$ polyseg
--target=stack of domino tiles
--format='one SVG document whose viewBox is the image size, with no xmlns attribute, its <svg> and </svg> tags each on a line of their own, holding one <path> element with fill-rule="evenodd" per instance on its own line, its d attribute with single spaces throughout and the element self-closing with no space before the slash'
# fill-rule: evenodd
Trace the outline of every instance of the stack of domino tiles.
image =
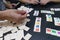
<svg viewBox="0 0 60 40">
<path fill-rule="evenodd" d="M 6 33 L 8 32 L 11 31 L 11 34 L 7 34 L 6 36 L 4 36 L 4 40 L 10 40 L 10 39 L 8 39 L 8 37 L 13 37 L 11 39 L 16 39 L 17 40 L 17 37 L 19 37 L 18 39 L 20 39 L 21 38 L 21 36 L 25 39 L 28 40 L 32 37 L 32 35 L 28 33 L 24 37 L 22 35 L 24 35 L 24 29 L 25 31 L 28 31 L 30 28 L 29 27 L 25 26 L 27 22 L 29 22 L 31 20 L 27 18 L 20 24 L 13 25 L 13 23 L 9 23 L 9 21 L 0 21 L 0 22 L 2 25 L 1 25 L 2 28 L 0 28 L 0 30 L 1 32 L 0 32 L 0 37 L 2 37 L 4 33 Z M 17 25 L 20 30 L 17 29 Z M 13 35 L 16 34 L 17 36 Z M 18 32 L 20 32 L 19 34 Z M 9 35 L 7 36 L 7 35 Z M 12 25 L 11 24 L 12 24 Z M 23 31 L 22 30 L 23 30 Z M 18 34 L 18 35 L 17 34 Z M 21 35 L 21 36 L 20 35 Z"/>
</svg>

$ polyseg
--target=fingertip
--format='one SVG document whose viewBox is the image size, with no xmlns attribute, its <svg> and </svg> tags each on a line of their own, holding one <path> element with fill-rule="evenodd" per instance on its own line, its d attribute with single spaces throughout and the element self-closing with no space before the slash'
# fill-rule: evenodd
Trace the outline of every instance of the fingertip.
<svg viewBox="0 0 60 40">
<path fill-rule="evenodd" d="M 20 17 L 25 18 L 27 17 L 27 14 L 25 14 Z"/>
<path fill-rule="evenodd" d="M 26 12 L 22 10 L 18 10 L 18 12 L 17 10 L 18 14 L 24 15 Z"/>
</svg>

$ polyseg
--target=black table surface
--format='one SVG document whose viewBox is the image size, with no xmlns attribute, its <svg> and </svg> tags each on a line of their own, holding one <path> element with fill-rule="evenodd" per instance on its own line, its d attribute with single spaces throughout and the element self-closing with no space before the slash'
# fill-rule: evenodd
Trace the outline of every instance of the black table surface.
<svg viewBox="0 0 60 40">
<path fill-rule="evenodd" d="M 59 26 L 55 26 L 54 23 L 54 19 L 53 22 L 47 22 L 46 19 L 46 14 L 42 14 L 40 11 L 40 14 L 37 16 L 33 16 L 34 11 L 35 10 L 40 10 L 38 11 L 45 10 L 50 10 L 50 8 L 60 8 L 60 3 L 56 4 L 57 3 L 48 3 L 48 4 L 44 6 L 39 4 L 37 5 L 25 4 L 21 3 L 23 4 L 19 4 L 16 8 L 21 7 L 19 6 L 23 5 L 27 7 L 35 9 L 34 10 L 28 14 L 30 14 L 30 17 L 27 17 L 32 20 L 26 24 L 26 26 L 30 27 L 30 30 L 26 32 L 25 30 L 24 32 L 25 36 L 28 32 L 29 33 L 33 36 L 29 39 L 32 40 L 60 40 L 60 37 L 55 36 L 48 34 L 46 34 L 46 28 L 57 29 L 55 30 L 60 30 L 60 27 Z M 35 32 L 33 31 L 35 22 L 36 17 L 41 17 L 42 18 L 41 25 L 41 32 Z M 55 17 L 59 17 L 60 19 L 60 12 L 55 12 L 55 14 L 51 16 L 54 18 Z M 7 34 L 9 34 L 7 33 L 5 34 L 3 35 L 5 36 Z M 24 40 L 23 38 L 22 40 Z"/>
<path fill-rule="evenodd" d="M 37 5 L 31 5 L 25 4 L 21 4 L 18 6 L 23 5 L 25 5 L 27 7 L 35 9 L 34 10 L 28 14 L 30 14 L 30 17 L 27 18 L 31 19 L 31 21 L 27 23 L 26 27 L 27 26 L 31 28 L 30 29 L 27 33 L 25 30 L 25 34 L 28 33 L 30 33 L 32 36 L 30 40 L 60 40 L 60 37 L 55 36 L 48 34 L 46 34 L 46 28 L 57 29 L 55 30 L 60 30 L 60 27 L 59 26 L 55 26 L 54 24 L 54 20 L 53 18 L 53 22 L 47 22 L 46 19 L 46 14 L 42 14 L 40 11 L 40 14 L 37 16 L 33 16 L 34 11 L 35 10 L 40 10 L 38 11 L 45 10 L 50 10 L 50 8 L 60 8 L 60 3 L 56 4 L 57 3 L 48 3 L 48 4 L 44 6 L 39 4 Z M 36 17 L 41 17 L 42 18 L 41 27 L 41 32 L 37 33 L 39 32 L 35 32 L 33 31 L 35 22 Z M 57 17 L 59 17 L 60 19 L 60 12 L 55 12 L 54 16 L 53 14 L 52 17 L 52 18 Z M 23 40 L 23 39 L 22 38 L 22 40 Z"/>
</svg>

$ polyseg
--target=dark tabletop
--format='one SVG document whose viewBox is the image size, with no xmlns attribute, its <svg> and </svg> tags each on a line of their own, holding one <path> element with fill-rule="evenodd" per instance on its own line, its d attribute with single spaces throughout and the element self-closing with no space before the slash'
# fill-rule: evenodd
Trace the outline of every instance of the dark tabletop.
<svg viewBox="0 0 60 40">
<path fill-rule="evenodd" d="M 60 27 L 54 25 L 54 19 L 53 22 L 48 22 L 46 21 L 46 14 L 43 14 L 40 12 L 40 14 L 38 16 L 33 16 L 34 10 L 38 10 L 41 11 L 41 10 L 50 10 L 50 8 L 60 8 L 60 4 L 59 3 L 57 4 L 56 3 L 49 3 L 47 5 L 44 6 L 39 4 L 38 5 L 24 4 L 22 3 L 17 6 L 16 8 L 20 7 L 22 5 L 26 6 L 26 7 L 33 8 L 34 9 L 32 12 L 29 13 L 30 14 L 30 17 L 27 18 L 31 19 L 31 21 L 26 24 L 26 26 L 30 27 L 30 30 L 26 32 L 26 31 L 24 31 L 26 35 L 27 33 L 30 33 L 32 36 L 30 40 L 60 40 L 60 37 L 54 36 L 49 34 L 46 34 L 46 28 L 56 29 L 56 30 L 60 30 Z M 34 29 L 35 19 L 36 19 L 36 17 L 41 17 L 42 18 L 42 23 L 41 23 L 41 32 L 35 32 L 33 30 Z M 55 14 L 51 16 L 54 18 L 54 17 L 60 17 L 60 12 L 55 12 Z M 4 34 L 4 36 L 8 33 Z M 24 40 L 23 38 L 22 40 Z M 8 32 L 9 33 L 9 32 Z"/>
<path fill-rule="evenodd" d="M 60 30 L 60 27 L 54 25 L 54 19 L 53 22 L 47 22 L 46 19 L 46 14 L 41 14 L 41 11 L 40 14 L 37 16 L 33 16 L 34 11 L 35 10 L 40 10 L 38 11 L 45 10 L 50 10 L 50 8 L 60 8 L 60 3 L 55 4 L 57 3 L 48 3 L 48 4 L 44 6 L 39 4 L 37 5 L 24 4 L 20 4 L 19 7 L 21 5 L 25 5 L 27 7 L 35 9 L 34 10 L 28 14 L 30 14 L 30 17 L 27 17 L 31 19 L 31 21 L 27 23 L 27 26 L 31 28 L 30 29 L 27 33 L 25 30 L 25 34 L 28 33 L 30 33 L 32 36 L 33 37 L 29 40 L 60 40 L 60 37 L 55 36 L 48 34 L 46 34 L 46 28 L 57 29 L 55 30 Z M 42 19 L 41 28 L 41 32 L 37 33 L 39 32 L 35 32 L 33 31 L 35 22 L 36 17 L 41 17 Z M 60 17 L 60 12 L 55 12 L 55 14 L 51 16 L 54 18 L 55 17 Z M 22 40 L 23 40 L 23 39 L 22 38 Z"/>
</svg>

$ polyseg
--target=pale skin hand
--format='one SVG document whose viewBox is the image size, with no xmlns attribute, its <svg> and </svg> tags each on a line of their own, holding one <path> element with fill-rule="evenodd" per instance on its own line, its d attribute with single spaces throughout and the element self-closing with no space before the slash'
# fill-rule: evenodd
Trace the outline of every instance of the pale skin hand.
<svg viewBox="0 0 60 40">
<path fill-rule="evenodd" d="M 40 4 L 45 5 L 50 2 L 55 2 L 56 3 L 60 2 L 60 0 L 40 0 Z"/>
<path fill-rule="evenodd" d="M 0 19 L 8 20 L 13 22 L 18 23 L 25 19 L 27 16 L 25 15 L 27 15 L 25 11 L 19 11 L 14 9 L 10 9 L 8 10 L 3 11 L 1 12 L 0 10 Z"/>
<path fill-rule="evenodd" d="M 6 7 L 9 8 L 13 8 L 12 4 L 6 4 Z"/>
<path fill-rule="evenodd" d="M 40 4 L 45 5 L 52 0 L 40 0 Z"/>
<path fill-rule="evenodd" d="M 60 4 L 60 0 L 51 0 L 51 2 L 57 2 L 55 3 L 59 2 Z"/>
<path fill-rule="evenodd" d="M 10 3 L 9 5 L 7 2 L 6 7 L 11 9 L 17 6 L 17 4 L 11 3 L 13 4 Z"/>
<path fill-rule="evenodd" d="M 34 4 L 38 4 L 38 0 L 19 0 L 24 3 Z"/>
</svg>

